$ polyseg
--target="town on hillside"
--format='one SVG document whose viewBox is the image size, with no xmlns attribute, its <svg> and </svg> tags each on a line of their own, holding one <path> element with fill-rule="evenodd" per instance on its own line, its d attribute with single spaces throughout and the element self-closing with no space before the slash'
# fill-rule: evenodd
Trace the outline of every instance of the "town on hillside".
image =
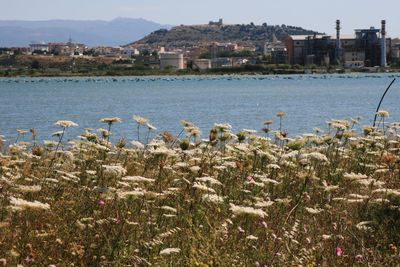
<svg viewBox="0 0 400 267">
<path fill-rule="evenodd" d="M 92 47 L 74 41 L 70 38 L 68 42 L 53 42 L 49 43 L 35 42 L 26 47 L 0 48 L 0 70 L 9 70 L 21 68 L 38 69 L 42 68 L 68 70 L 73 69 L 78 62 L 84 61 L 89 72 L 92 68 L 103 67 L 111 64 L 120 66 L 140 68 L 154 70 L 191 70 L 226 69 L 252 65 L 259 66 L 275 65 L 281 68 L 305 67 L 312 68 L 329 68 L 346 70 L 373 71 L 382 70 L 389 66 L 400 66 L 400 39 L 389 37 L 386 32 L 386 21 L 382 20 L 379 28 L 371 27 L 363 29 L 355 29 L 353 34 L 347 35 L 341 33 L 341 23 L 338 19 L 335 24 L 336 34 L 332 36 L 313 32 L 309 34 L 286 34 L 281 31 L 267 32 L 268 38 L 261 37 L 256 40 L 250 36 L 239 38 L 228 38 L 224 41 L 212 39 L 196 39 L 192 42 L 179 40 L 179 36 L 187 34 L 188 29 L 207 32 L 211 29 L 218 34 L 230 29 L 220 20 L 216 22 L 210 21 L 207 25 L 187 26 L 182 25 L 169 30 L 158 30 L 147 37 L 131 44 L 115 47 L 100 46 Z M 173 37 L 165 37 L 171 31 L 175 31 Z M 17 60 L 15 56 L 25 56 L 24 60 Z"/>
</svg>

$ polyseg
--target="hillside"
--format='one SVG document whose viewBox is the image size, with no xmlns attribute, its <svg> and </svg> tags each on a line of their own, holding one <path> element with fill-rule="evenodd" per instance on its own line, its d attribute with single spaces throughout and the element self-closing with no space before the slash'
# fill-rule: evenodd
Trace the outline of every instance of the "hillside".
<svg viewBox="0 0 400 267">
<path fill-rule="evenodd" d="M 146 44 L 152 46 L 180 47 L 191 46 L 203 43 L 208 43 L 213 41 L 220 42 L 230 42 L 253 43 L 271 41 L 274 33 L 278 39 L 282 40 L 289 35 L 294 35 L 313 34 L 318 32 L 304 29 L 300 27 L 281 25 L 266 25 L 268 24 L 258 25 L 251 24 L 245 25 L 236 24 L 234 25 L 197 25 L 187 26 L 183 25 L 175 27 L 169 30 L 164 29 L 158 30 L 132 44 Z"/>
<path fill-rule="evenodd" d="M 65 20 L 29 21 L 14 21 L 0 20 L 0 47 L 22 47 L 27 46 L 32 42 L 67 42 L 70 36 L 73 40 L 91 46 L 101 45 L 114 46 L 125 44 L 133 40 L 137 40 L 156 30 L 163 28 L 170 28 L 170 25 L 163 25 L 150 21 L 142 19 L 120 18 L 109 21 L 98 20 L 90 21 Z"/>
</svg>

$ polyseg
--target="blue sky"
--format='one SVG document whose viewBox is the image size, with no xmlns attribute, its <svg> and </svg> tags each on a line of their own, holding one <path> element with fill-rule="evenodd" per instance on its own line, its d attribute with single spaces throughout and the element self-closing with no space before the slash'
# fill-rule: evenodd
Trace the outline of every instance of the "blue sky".
<svg viewBox="0 0 400 267">
<path fill-rule="evenodd" d="M 113 0 L 20 0 L 2 0 L 0 11 L 0 19 L 16 19 L 31 20 L 54 19 L 101 19 L 110 20 L 117 17 L 143 18 L 165 24 L 192 24 L 205 23 L 211 20 L 216 20 L 221 17 L 227 23 L 247 23 L 252 22 L 259 24 L 265 22 L 269 24 L 283 24 L 301 26 L 305 28 L 321 31 L 330 34 L 334 34 L 334 24 L 336 19 L 342 19 L 343 34 L 351 34 L 355 28 L 367 28 L 371 26 L 380 27 L 380 19 L 386 19 L 388 34 L 393 37 L 400 36 L 400 0 L 394 0 L 302 0 L 275 1 L 265 0 L 248 0 L 244 1 L 234 0 Z"/>
</svg>

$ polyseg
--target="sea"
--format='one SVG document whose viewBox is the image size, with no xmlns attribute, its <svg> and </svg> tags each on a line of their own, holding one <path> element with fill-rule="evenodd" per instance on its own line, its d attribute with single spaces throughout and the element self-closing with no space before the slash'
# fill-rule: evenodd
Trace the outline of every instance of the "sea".
<svg viewBox="0 0 400 267">
<path fill-rule="evenodd" d="M 70 120 L 80 125 L 66 130 L 65 140 L 75 139 L 87 128 L 95 130 L 108 126 L 98 121 L 105 117 L 119 117 L 123 121 L 112 125 L 112 140 L 124 138 L 129 141 L 137 139 L 137 127 L 131 116 L 138 115 L 146 118 L 158 129 L 150 134 L 152 138 L 165 131 L 176 135 L 182 130 L 181 119 L 188 120 L 201 129 L 203 138 L 208 138 L 209 131 L 215 123 L 229 123 L 234 131 L 245 129 L 257 130 L 261 136 L 264 121 L 273 119 L 272 130 L 279 129 L 279 119 L 276 112 L 285 112 L 282 122 L 282 130 L 287 131 L 290 138 L 312 132 L 314 128 L 327 129 L 327 121 L 334 119 L 349 119 L 362 116 L 360 127 L 372 124 L 378 104 L 384 92 L 393 79 L 397 79 L 388 92 L 382 103 L 381 109 L 391 112 L 387 122 L 400 121 L 400 73 L 386 73 L 381 74 L 288 75 L 192 76 L 111 77 L 47 78 L 0 78 L 0 134 L 10 143 L 15 142 L 18 129 L 28 130 L 32 128 L 36 130 L 38 140 L 55 140 L 52 133 L 61 129 L 54 123 L 60 120 Z M 142 126 L 140 139 L 143 143 L 147 135 L 146 130 Z M 30 134 L 18 138 L 29 142 Z"/>
</svg>

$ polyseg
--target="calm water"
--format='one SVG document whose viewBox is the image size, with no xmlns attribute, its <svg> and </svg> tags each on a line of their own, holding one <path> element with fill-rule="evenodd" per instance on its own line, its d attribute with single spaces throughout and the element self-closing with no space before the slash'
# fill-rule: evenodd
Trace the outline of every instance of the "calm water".
<svg viewBox="0 0 400 267">
<path fill-rule="evenodd" d="M 391 112 L 391 121 L 400 121 L 400 74 L 375 74 L 363 75 L 338 75 L 264 76 L 219 76 L 197 77 L 158 77 L 138 78 L 132 77 L 110 78 L 24 78 L 0 79 L 0 134 L 5 135 L 10 142 L 16 137 L 16 129 L 36 128 L 40 139 L 50 139 L 51 133 L 59 129 L 53 125 L 59 119 L 70 120 L 78 123 L 80 127 L 68 131 L 67 137 L 72 139 L 85 128 L 98 128 L 106 126 L 98 121 L 100 118 L 117 116 L 123 119 L 123 123 L 114 125 L 114 138 L 126 137 L 133 140 L 136 135 L 136 129 L 131 117 L 135 114 L 147 117 L 158 128 L 158 132 L 165 130 L 176 133 L 181 130 L 180 119 L 185 119 L 193 122 L 202 129 L 204 138 L 208 136 L 207 132 L 215 122 L 229 122 L 235 130 L 246 129 L 261 129 L 264 120 L 273 119 L 275 129 L 278 123 L 275 113 L 282 110 L 287 114 L 284 120 L 284 128 L 289 131 L 290 136 L 312 131 L 314 127 L 325 128 L 325 121 L 332 118 L 339 119 L 362 115 L 364 124 L 371 123 L 377 105 L 382 94 L 393 78 L 398 78 L 384 100 L 382 108 Z"/>
</svg>

